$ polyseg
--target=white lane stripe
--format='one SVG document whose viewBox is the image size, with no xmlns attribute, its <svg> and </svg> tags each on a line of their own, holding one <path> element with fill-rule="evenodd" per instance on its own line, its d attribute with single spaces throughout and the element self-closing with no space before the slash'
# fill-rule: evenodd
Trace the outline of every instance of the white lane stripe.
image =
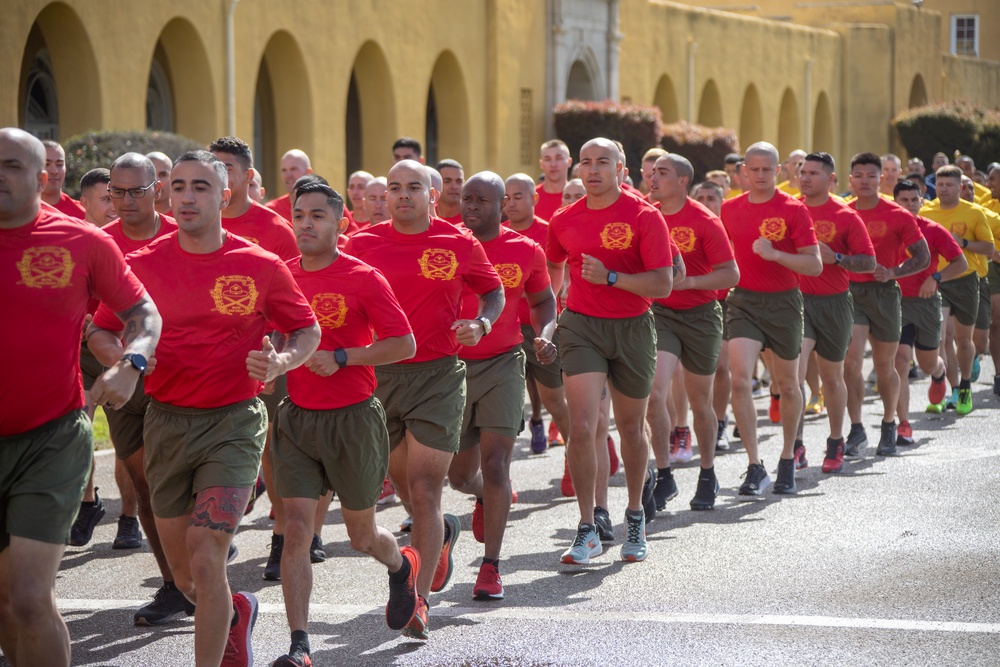
<svg viewBox="0 0 1000 667">
<path fill-rule="evenodd" d="M 638 612 L 605 612 L 520 608 L 474 608 L 451 606 L 435 606 L 433 615 L 452 617 L 487 617 L 507 619 L 551 620 L 564 621 L 638 621 L 662 623 L 785 626 L 896 630 L 930 632 L 973 633 L 1000 634 L 1000 623 L 989 623 L 869 618 L 855 618 L 823 616 L 709 614 Z M 57 604 L 61 611 L 93 611 L 113 609 L 137 609 L 149 600 L 58 599 Z M 359 605 L 310 604 L 310 615 L 314 617 L 328 615 L 338 616 L 383 615 L 385 609 Z M 260 603 L 260 613 L 285 615 L 284 604 Z"/>
</svg>

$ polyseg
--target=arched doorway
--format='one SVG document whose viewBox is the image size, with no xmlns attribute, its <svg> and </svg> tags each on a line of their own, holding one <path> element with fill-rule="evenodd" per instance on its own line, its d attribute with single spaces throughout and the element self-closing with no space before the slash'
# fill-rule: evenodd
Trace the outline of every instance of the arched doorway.
<svg viewBox="0 0 1000 667">
<path fill-rule="evenodd" d="M 742 147 L 747 147 L 764 139 L 763 118 L 762 106 L 757 88 L 754 84 L 748 85 L 744 94 L 742 103 L 739 130 L 739 142 Z"/>
<path fill-rule="evenodd" d="M 654 100 L 654 105 L 660 109 L 663 121 L 667 123 L 673 123 L 680 120 L 679 106 L 677 100 L 676 91 L 672 81 L 669 76 L 664 74 L 660 79 L 657 85 Z"/>
<path fill-rule="evenodd" d="M 834 130 L 832 112 L 828 96 L 825 92 L 821 92 L 817 100 L 814 114 L 812 151 L 822 151 L 835 154 L 834 139 Z"/>
<path fill-rule="evenodd" d="M 470 134 L 468 100 L 464 74 L 455 55 L 450 51 L 444 51 L 436 61 L 428 89 L 425 144 L 425 155 L 428 165 L 442 158 L 455 159 L 466 165 L 470 157 Z"/>
<path fill-rule="evenodd" d="M 911 108 L 928 105 L 928 95 L 923 77 L 918 73 L 914 78 L 911 87 L 908 107 Z"/>
<path fill-rule="evenodd" d="M 719 127 L 723 125 L 723 118 L 720 95 L 717 86 L 714 81 L 710 79 L 705 85 L 702 92 L 697 118 L 699 124 L 709 127 Z"/>
<path fill-rule="evenodd" d="M 799 113 L 796 96 L 790 88 L 785 88 L 781 101 L 778 123 L 778 147 L 779 155 L 783 158 L 794 150 L 803 148 L 800 128 Z"/>
<path fill-rule="evenodd" d="M 149 85 L 147 95 L 147 126 L 153 129 L 166 129 L 207 144 L 216 138 L 220 124 L 215 101 L 217 94 L 205 45 L 193 24 L 186 19 L 177 17 L 168 22 L 161 31 L 150 66 Z M 182 72 L 184 78 L 178 79 Z"/>
<path fill-rule="evenodd" d="M 376 174 L 385 173 L 391 164 L 391 145 L 397 136 L 395 99 L 390 71 L 384 51 L 374 41 L 367 41 L 359 50 L 355 58 L 347 94 L 347 111 L 345 120 L 346 176 L 361 168 Z"/>
<path fill-rule="evenodd" d="M 590 69 L 582 59 L 578 59 L 573 62 L 570 68 L 567 80 L 566 99 L 571 99 L 592 101 L 597 99 L 596 88 Z"/>
</svg>

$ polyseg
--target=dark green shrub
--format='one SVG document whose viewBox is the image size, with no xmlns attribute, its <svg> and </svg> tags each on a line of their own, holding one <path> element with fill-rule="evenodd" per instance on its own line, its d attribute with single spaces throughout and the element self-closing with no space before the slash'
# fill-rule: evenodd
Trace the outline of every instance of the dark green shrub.
<svg viewBox="0 0 1000 667">
<path fill-rule="evenodd" d="M 737 134 L 735 130 L 722 127 L 708 127 L 684 121 L 663 126 L 663 134 L 660 144 L 667 152 L 680 154 L 690 161 L 695 173 L 694 183 L 702 180 L 707 171 L 723 169 L 726 155 L 740 152 Z"/>
<path fill-rule="evenodd" d="M 964 102 L 949 102 L 918 107 L 905 111 L 892 120 L 892 124 L 908 154 L 912 157 L 919 157 L 930 168 L 934 153 L 943 152 L 953 160 L 956 153 L 969 155 L 981 167 L 1000 157 L 1000 111 Z"/>
</svg>

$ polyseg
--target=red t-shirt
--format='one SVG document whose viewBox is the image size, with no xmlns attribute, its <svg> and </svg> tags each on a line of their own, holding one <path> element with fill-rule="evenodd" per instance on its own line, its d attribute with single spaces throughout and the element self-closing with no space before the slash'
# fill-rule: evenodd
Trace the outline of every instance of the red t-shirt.
<svg viewBox="0 0 1000 667">
<path fill-rule="evenodd" d="M 79 201 L 72 199 L 66 192 L 61 192 L 60 200 L 53 206 L 59 211 L 68 216 L 82 220 L 85 219 L 86 212 L 82 205 Z"/>
<path fill-rule="evenodd" d="M 687 276 L 696 276 L 705 275 L 713 271 L 713 266 L 734 260 L 733 251 L 728 237 L 720 219 L 704 206 L 691 198 L 687 198 L 685 205 L 674 215 L 664 215 L 673 241 L 682 255 Z M 718 290 L 674 290 L 667 298 L 655 300 L 659 304 L 675 310 L 686 310 L 718 299 Z"/>
<path fill-rule="evenodd" d="M 552 193 L 546 192 L 543 183 L 536 186 L 535 191 L 538 195 L 538 200 L 535 206 L 535 215 L 543 220 L 550 221 L 556 212 L 563 207 L 562 200 L 562 192 Z"/>
<path fill-rule="evenodd" d="M 364 347 L 373 344 L 373 333 L 382 339 L 409 335 L 411 328 L 387 281 L 378 271 L 355 258 L 342 253 L 331 265 L 321 270 L 312 272 L 302 269 L 298 258 L 288 262 L 289 269 L 317 317 L 322 333 L 319 349 L 330 351 L 340 348 Z M 303 365 L 287 373 L 288 397 L 299 407 L 312 410 L 331 410 L 355 404 L 371 397 L 377 387 L 373 366 L 350 365 L 339 369 L 331 376 L 321 377 Z"/>
<path fill-rule="evenodd" d="M 437 216 L 442 220 L 456 226 L 463 226 L 463 220 L 460 213 L 454 216 L 450 217 L 445 217 Z"/>
<path fill-rule="evenodd" d="M 464 359 L 486 359 L 507 352 L 523 342 L 518 314 L 520 303 L 526 303 L 523 294 L 543 291 L 550 283 L 544 252 L 540 246 L 530 239 L 503 226 L 495 239 L 481 243 L 504 287 L 505 305 L 500 317 L 492 325 L 491 333 L 483 337 L 476 346 L 463 347 L 458 355 Z M 477 295 L 468 290 L 464 290 L 461 314 L 462 319 L 473 319 L 478 315 L 479 303 Z M 529 318 L 525 323 L 530 325 L 530 306 Z"/>
<path fill-rule="evenodd" d="M 417 234 L 402 234 L 394 228 L 391 220 L 373 226 L 350 237 L 346 251 L 381 272 L 389 282 L 412 327 L 417 346 L 416 357 L 402 363 L 415 363 L 456 355 L 461 348 L 451 327 L 460 316 L 462 290 L 466 285 L 473 293 L 481 295 L 497 289 L 501 284 L 481 245 L 468 231 L 436 218 L 431 218 L 429 229 Z"/>
<path fill-rule="evenodd" d="M 248 240 L 269 252 L 277 255 L 282 259 L 286 261 L 300 255 L 294 235 L 287 221 L 275 212 L 256 202 L 251 202 L 251 206 L 243 215 L 233 218 L 222 218 L 223 228 L 230 232 Z"/>
<path fill-rule="evenodd" d="M 554 263 L 567 261 L 570 269 L 570 284 L 566 308 L 592 317 L 611 318 L 626 318 L 640 315 L 649 309 L 652 300 L 611 286 L 591 284 L 582 278 L 582 255 L 587 254 L 601 260 L 607 269 L 632 274 L 672 266 L 672 258 L 677 252 L 671 239 L 665 221 L 657 209 L 634 195 L 623 192 L 611 206 L 598 210 L 588 209 L 586 197 L 559 211 L 550 222 L 546 251 L 547 259 Z"/>
<path fill-rule="evenodd" d="M 823 205 L 815 207 L 806 207 L 812 219 L 817 239 L 830 247 L 833 252 L 845 255 L 865 255 L 874 256 L 874 249 L 863 221 L 851 207 L 831 197 Z M 801 289 L 804 294 L 819 295 L 840 294 L 849 290 L 850 274 L 840 266 L 835 264 L 824 264 L 822 273 L 818 277 L 800 276 Z"/>
<path fill-rule="evenodd" d="M 774 196 L 768 201 L 760 204 L 750 203 L 747 194 L 723 202 L 721 211 L 723 223 L 732 242 L 734 253 L 740 272 L 738 287 L 757 292 L 777 292 L 790 290 L 799 286 L 799 275 L 776 262 L 764 260 L 752 250 L 753 242 L 762 237 L 771 240 L 774 248 L 780 251 L 794 254 L 801 248 L 817 244 L 812 222 L 805 205 L 786 193 L 776 189 Z"/>
<path fill-rule="evenodd" d="M 876 260 L 879 265 L 888 268 L 898 266 L 905 258 L 907 254 L 906 248 L 923 238 L 914 216 L 905 209 L 883 197 L 879 197 L 877 205 L 870 210 L 857 210 L 857 199 L 848 205 L 857 212 L 864 222 L 875 251 Z M 850 281 L 861 283 L 876 281 L 873 274 L 851 274 Z"/>
<path fill-rule="evenodd" d="M 126 236 L 122 230 L 122 221 L 118 219 L 102 227 L 103 231 L 110 235 L 124 255 L 134 252 L 143 248 L 151 243 L 155 240 L 173 232 L 178 229 L 178 226 L 173 218 L 160 214 L 160 226 L 155 235 L 151 239 L 134 240 Z"/>
<path fill-rule="evenodd" d="M 930 254 L 930 262 L 927 268 L 916 274 L 898 279 L 902 297 L 918 297 L 920 287 L 927 277 L 938 271 L 939 259 L 943 257 L 949 263 L 963 253 L 961 246 L 956 242 L 950 231 L 938 223 L 921 216 L 916 216 L 918 227 L 927 242 Z"/>
<path fill-rule="evenodd" d="M 287 194 L 270 201 L 264 206 L 273 211 L 290 223 L 292 219 L 292 215 L 290 201 L 290 195 Z"/>
<path fill-rule="evenodd" d="M 6 326 L 0 327 L 0 346 L 8 352 L 4 369 L 4 381 L 0 383 L 0 436 L 18 435 L 84 406 L 84 397 L 79 362 L 81 334 L 88 303 L 96 298 L 109 304 L 109 312 L 119 329 L 123 326 L 115 314 L 135 305 L 146 291 L 133 273 L 110 237 L 90 224 L 43 207 L 34 221 L 17 229 L 0 229 L 0 311 L 4 314 Z"/>
<path fill-rule="evenodd" d="M 163 319 L 162 335 L 156 351 L 157 366 L 145 379 L 145 392 L 159 401 L 180 407 L 216 408 L 251 398 L 260 393 L 263 384 L 248 376 L 246 360 L 250 350 L 261 349 L 262 338 L 271 330 L 269 323 L 284 334 L 309 326 L 317 319 L 283 263 L 278 257 L 229 232 L 222 247 L 213 253 L 193 254 L 182 250 L 175 231 L 128 256 L 127 260 L 138 277 L 143 280 Z M 121 324 L 103 302 L 93 320 L 99 327 L 113 331 L 121 330 Z"/>
<path fill-rule="evenodd" d="M 503 226 L 531 239 L 543 249 L 543 254 L 547 243 L 548 229 L 549 225 L 546 221 L 536 215 L 533 220 L 532 224 L 526 229 L 522 231 L 515 230 L 511 228 L 509 222 L 502 222 Z M 530 325 L 530 307 L 525 299 L 521 298 L 518 307 L 518 320 L 521 325 Z"/>
</svg>

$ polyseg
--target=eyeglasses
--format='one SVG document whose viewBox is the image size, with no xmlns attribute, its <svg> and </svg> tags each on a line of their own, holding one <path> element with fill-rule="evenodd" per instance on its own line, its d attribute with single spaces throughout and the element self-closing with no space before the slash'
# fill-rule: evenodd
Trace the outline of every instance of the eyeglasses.
<svg viewBox="0 0 1000 667">
<path fill-rule="evenodd" d="M 111 187 L 108 187 L 108 194 L 113 199 L 123 199 L 126 193 L 134 199 L 142 198 L 149 189 L 154 187 L 157 181 L 155 181 L 144 187 L 127 189 Z"/>
</svg>

